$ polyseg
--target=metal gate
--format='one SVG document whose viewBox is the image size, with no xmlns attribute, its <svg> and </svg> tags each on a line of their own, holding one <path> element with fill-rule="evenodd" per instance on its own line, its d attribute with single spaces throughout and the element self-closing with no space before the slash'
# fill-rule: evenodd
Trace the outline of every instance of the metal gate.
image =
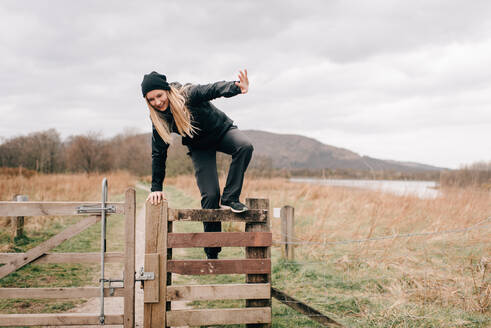
<svg viewBox="0 0 491 328">
<path fill-rule="evenodd" d="M 107 180 L 104 178 L 102 185 L 102 202 L 0 202 L 0 217 L 37 216 L 66 216 L 79 215 L 85 217 L 72 226 L 67 228 L 55 236 L 24 253 L 0 253 L 0 263 L 5 263 L 0 269 L 1 278 L 29 263 L 101 263 L 101 269 L 100 287 L 62 288 L 0 288 L 0 298 L 27 298 L 31 299 L 64 298 L 82 298 L 101 297 L 101 307 L 99 313 L 77 313 L 61 314 L 57 313 L 27 314 L 0 314 L 0 326 L 67 325 L 84 325 L 121 324 L 125 327 L 134 327 L 135 319 L 135 278 L 135 259 L 135 188 L 126 189 L 124 202 L 107 202 Z M 97 222 L 101 222 L 101 253 L 50 253 L 49 250 L 59 245 L 66 240 L 78 234 Z M 125 218 L 125 243 L 124 252 L 118 252 L 106 253 L 106 216 L 112 214 L 123 214 Z M 105 315 L 104 310 L 104 297 L 124 297 L 124 312 L 120 314 Z M 123 279 L 112 279 L 104 276 L 104 262 L 124 262 L 124 272 Z M 115 282 L 123 282 L 122 288 L 110 284 Z"/>
</svg>

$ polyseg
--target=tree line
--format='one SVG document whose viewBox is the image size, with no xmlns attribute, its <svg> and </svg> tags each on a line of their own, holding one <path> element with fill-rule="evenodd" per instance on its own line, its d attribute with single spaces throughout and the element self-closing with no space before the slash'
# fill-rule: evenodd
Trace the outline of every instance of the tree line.
<svg viewBox="0 0 491 328">
<path fill-rule="evenodd" d="M 102 172 L 117 170 L 126 170 L 138 176 L 146 176 L 151 175 L 151 133 L 140 134 L 127 131 L 110 138 L 103 138 L 101 133 L 91 132 L 80 135 L 73 135 L 62 141 L 59 133 L 54 129 L 49 129 L 44 131 L 36 132 L 3 140 L 0 146 L 0 167 L 21 168 L 41 173 Z M 265 156 L 261 156 L 254 153 L 248 170 L 248 174 L 261 177 L 270 177 L 279 176 L 283 177 L 302 176 L 325 178 L 420 180 L 430 180 L 439 181 L 442 187 L 461 187 L 476 186 L 491 189 L 491 162 L 479 162 L 464 166 L 457 170 L 410 172 L 378 171 L 364 171 L 348 169 L 282 169 L 274 168 L 272 158 Z M 187 153 L 187 148 L 181 144 L 180 136 L 173 135 L 173 141 L 168 152 L 166 175 L 171 176 L 194 173 L 193 165 Z M 219 174 L 226 173 L 231 162 L 230 156 L 217 152 L 217 167 Z M 12 172 L 22 172 L 14 169 Z M 10 172 L 6 169 L 1 172 Z"/>
<path fill-rule="evenodd" d="M 73 135 L 64 140 L 55 129 L 49 129 L 44 131 L 36 132 L 3 140 L 0 146 L 0 167 L 16 168 L 20 167 L 40 173 L 101 172 L 116 170 L 127 170 L 135 175 L 142 176 L 151 175 L 151 133 L 139 134 L 126 131 L 111 138 L 103 138 L 101 133 L 91 132 L 80 135 Z M 181 144 L 180 136 L 173 135 L 173 142 L 169 148 L 166 166 L 166 174 L 170 176 L 182 174 L 190 174 L 194 172 L 192 163 L 187 153 L 187 148 Z M 249 168 L 258 175 L 279 175 L 273 172 L 271 158 L 254 155 Z M 217 157 L 217 166 L 219 173 L 226 172 L 230 164 L 230 156 L 218 152 Z"/>
<path fill-rule="evenodd" d="M 127 169 L 136 174 L 147 174 L 151 165 L 142 157 L 150 154 L 149 147 L 141 143 L 142 136 L 134 134 L 121 134 L 109 139 L 103 139 L 100 133 L 91 132 L 86 134 L 70 136 L 66 140 L 62 140 L 59 133 L 54 129 L 31 133 L 24 136 L 18 136 L 7 139 L 0 146 L 0 167 L 22 167 L 42 173 L 83 172 L 104 172 L 116 169 Z"/>
</svg>

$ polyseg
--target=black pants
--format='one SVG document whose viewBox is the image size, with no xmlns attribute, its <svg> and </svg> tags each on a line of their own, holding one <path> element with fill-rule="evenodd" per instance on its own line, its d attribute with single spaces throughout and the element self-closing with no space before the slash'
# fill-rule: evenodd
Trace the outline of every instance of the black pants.
<svg viewBox="0 0 491 328">
<path fill-rule="evenodd" d="M 191 149 L 190 154 L 194 167 L 197 184 L 201 194 L 201 205 L 203 209 L 215 209 L 220 208 L 220 190 L 216 162 L 216 150 L 232 156 L 232 161 L 230 165 L 226 182 L 221 199 L 229 201 L 238 201 L 243 186 L 244 174 L 252 157 L 253 147 L 247 136 L 234 125 L 226 133 L 219 143 L 214 148 L 206 149 Z M 221 231 L 221 222 L 204 222 L 204 232 L 217 232 Z M 207 254 L 217 255 L 222 249 L 218 247 L 204 249 Z"/>
</svg>

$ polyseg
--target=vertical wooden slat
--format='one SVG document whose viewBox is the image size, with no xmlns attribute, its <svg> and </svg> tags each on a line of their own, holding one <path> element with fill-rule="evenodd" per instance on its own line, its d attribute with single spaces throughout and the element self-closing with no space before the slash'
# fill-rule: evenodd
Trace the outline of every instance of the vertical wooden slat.
<svg viewBox="0 0 491 328">
<path fill-rule="evenodd" d="M 159 295 L 160 290 L 159 286 L 160 280 L 160 256 L 157 252 L 152 254 L 144 254 L 144 267 L 145 271 L 149 272 L 153 272 L 155 279 L 153 280 L 149 280 L 145 281 L 145 286 L 146 288 L 144 294 L 144 303 L 159 303 L 160 300 Z"/>
<path fill-rule="evenodd" d="M 125 197 L 125 254 L 124 277 L 124 287 L 125 291 L 124 304 L 124 328 L 133 328 L 135 323 L 135 237 L 136 215 L 136 205 L 135 188 L 130 188 L 126 190 Z"/>
<path fill-rule="evenodd" d="M 160 258 L 160 272 L 163 273 L 168 272 L 166 267 L 167 249 L 167 223 L 168 205 L 166 201 L 161 202 L 157 205 L 153 205 L 147 201 L 145 205 L 146 207 L 145 230 L 145 254 L 158 253 Z M 159 285 L 159 303 L 144 303 L 144 328 L 163 327 L 166 321 L 166 283 L 166 275 L 160 273 Z M 144 285 L 144 290 L 148 286 Z"/>
<path fill-rule="evenodd" d="M 246 247 L 246 258 L 270 258 L 270 247 Z M 259 222 L 247 222 L 245 228 L 246 232 L 270 232 L 270 225 L 269 212 L 265 223 Z M 269 210 L 269 200 L 267 199 L 255 199 L 247 198 L 246 201 L 247 206 L 251 209 L 264 209 Z M 246 283 L 270 283 L 270 274 L 248 274 L 246 277 Z M 271 299 L 262 299 L 260 300 L 246 300 L 246 307 L 271 307 Z M 264 327 L 271 327 L 271 324 L 267 323 L 268 324 L 248 324 L 245 326 L 249 328 Z"/>
</svg>

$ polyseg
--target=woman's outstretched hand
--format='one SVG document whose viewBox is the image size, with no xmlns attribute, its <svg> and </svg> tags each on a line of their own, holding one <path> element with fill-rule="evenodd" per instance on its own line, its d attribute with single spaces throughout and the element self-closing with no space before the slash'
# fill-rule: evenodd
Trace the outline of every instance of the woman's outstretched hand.
<svg viewBox="0 0 491 328">
<path fill-rule="evenodd" d="M 166 196 L 165 195 L 162 191 L 154 191 L 156 192 L 151 192 L 148 196 L 146 200 L 149 201 L 153 205 L 159 204 L 162 200 L 167 200 Z"/>
<path fill-rule="evenodd" d="M 248 92 L 249 82 L 247 74 L 247 69 L 244 69 L 244 71 L 239 71 L 239 75 L 238 75 L 240 82 L 235 82 L 236 85 L 240 87 L 242 94 L 244 94 Z"/>
</svg>

